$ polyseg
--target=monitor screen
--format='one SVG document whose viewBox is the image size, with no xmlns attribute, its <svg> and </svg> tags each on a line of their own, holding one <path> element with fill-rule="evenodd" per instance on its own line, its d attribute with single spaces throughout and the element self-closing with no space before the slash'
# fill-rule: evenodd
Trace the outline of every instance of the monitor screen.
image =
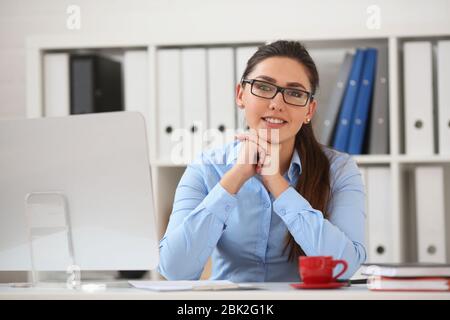
<svg viewBox="0 0 450 320">
<path fill-rule="evenodd" d="M 146 127 L 144 119 L 139 112 L 112 112 L 49 118 L 0 120 L 0 270 L 31 270 L 31 260 L 37 270 L 62 271 L 74 263 L 82 270 L 154 270 L 158 263 L 158 242 L 156 228 Z"/>
</svg>

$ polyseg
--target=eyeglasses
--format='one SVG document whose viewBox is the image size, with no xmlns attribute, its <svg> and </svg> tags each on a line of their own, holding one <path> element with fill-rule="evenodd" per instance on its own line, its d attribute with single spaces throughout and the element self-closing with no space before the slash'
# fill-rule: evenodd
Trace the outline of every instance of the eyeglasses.
<svg viewBox="0 0 450 320">
<path fill-rule="evenodd" d="M 307 105 L 308 101 L 313 100 L 314 96 L 311 92 L 298 89 L 285 88 L 277 86 L 271 83 L 259 80 L 253 79 L 242 79 L 241 83 L 247 83 L 251 85 L 251 93 L 256 96 L 267 99 L 273 99 L 280 91 L 282 94 L 284 102 L 288 104 L 302 107 Z"/>
</svg>

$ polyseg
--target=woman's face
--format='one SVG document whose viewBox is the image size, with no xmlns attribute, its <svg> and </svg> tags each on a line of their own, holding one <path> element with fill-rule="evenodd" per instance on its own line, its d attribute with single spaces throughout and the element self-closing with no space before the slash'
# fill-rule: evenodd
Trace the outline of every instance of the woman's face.
<svg viewBox="0 0 450 320">
<path fill-rule="evenodd" d="M 267 99 L 256 96 L 251 93 L 251 85 L 246 83 L 244 87 L 238 83 L 236 90 L 236 102 L 240 108 L 245 110 L 246 119 L 249 127 L 260 132 L 261 129 L 266 129 L 269 142 L 277 142 L 275 141 L 270 141 L 271 134 L 271 130 L 278 130 L 279 143 L 294 142 L 296 135 L 301 128 L 303 124 L 312 119 L 316 108 L 316 101 L 308 101 L 307 105 L 303 107 L 287 104 L 284 100 L 280 91 L 273 99 Z M 253 79 L 262 80 L 286 88 L 299 89 L 311 92 L 311 86 L 307 75 L 307 71 L 305 67 L 294 59 L 285 57 L 270 57 L 259 62 L 255 67 L 253 71 L 248 74 L 247 79 Z M 271 124 L 265 119 L 269 117 L 280 119 L 284 121 L 281 125 Z"/>
</svg>

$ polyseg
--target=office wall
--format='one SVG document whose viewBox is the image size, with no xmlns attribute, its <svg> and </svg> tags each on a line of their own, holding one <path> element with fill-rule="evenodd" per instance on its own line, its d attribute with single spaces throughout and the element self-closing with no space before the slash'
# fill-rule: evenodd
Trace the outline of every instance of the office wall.
<svg viewBox="0 0 450 320">
<path fill-rule="evenodd" d="M 103 34 L 120 33 L 132 36 L 136 34 L 145 34 L 158 41 L 166 39 L 215 39 L 219 41 L 233 41 L 250 40 L 256 37 L 271 40 L 279 38 L 293 38 L 304 32 L 309 35 L 333 37 L 346 34 L 366 36 L 375 34 L 380 35 L 414 32 L 428 32 L 433 33 L 437 30 L 444 30 L 450 34 L 450 0 L 393 0 L 318 0 L 314 1 L 294 0 L 215 0 L 43 0 L 0 0 L 0 118 L 20 117 L 25 116 L 25 41 L 28 36 L 45 35 L 64 35 Z M 81 10 L 81 29 L 69 30 L 66 25 L 68 15 L 67 6 L 77 4 Z M 366 24 L 368 17 L 367 8 L 371 5 L 376 5 L 381 9 L 380 29 L 369 29 Z"/>
</svg>

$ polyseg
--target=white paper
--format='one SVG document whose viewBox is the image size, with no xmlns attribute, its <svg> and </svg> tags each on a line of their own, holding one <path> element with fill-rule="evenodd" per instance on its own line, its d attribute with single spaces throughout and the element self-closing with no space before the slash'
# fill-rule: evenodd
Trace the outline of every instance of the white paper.
<svg viewBox="0 0 450 320">
<path fill-rule="evenodd" d="M 227 280 L 199 280 L 195 281 L 128 281 L 132 286 L 139 289 L 143 289 L 155 291 L 175 291 L 198 290 L 214 290 L 235 289 L 239 289 L 242 287 L 237 284 Z M 247 289 L 250 287 L 246 286 L 241 288 Z"/>
</svg>

